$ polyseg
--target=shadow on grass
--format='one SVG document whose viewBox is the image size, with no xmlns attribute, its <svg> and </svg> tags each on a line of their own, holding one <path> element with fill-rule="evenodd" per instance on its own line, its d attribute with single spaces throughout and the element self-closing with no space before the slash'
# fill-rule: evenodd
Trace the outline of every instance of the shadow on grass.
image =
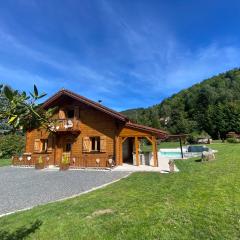
<svg viewBox="0 0 240 240">
<path fill-rule="evenodd" d="M 29 227 L 25 227 L 25 226 L 19 228 L 15 231 L 13 232 L 9 232 L 4 230 L 0 230 L 0 239 L 3 240 L 20 240 L 24 239 L 34 232 L 39 229 L 42 224 L 42 221 L 38 220 L 34 221 Z"/>
<path fill-rule="evenodd" d="M 202 162 L 202 159 L 196 159 L 195 162 Z"/>
</svg>

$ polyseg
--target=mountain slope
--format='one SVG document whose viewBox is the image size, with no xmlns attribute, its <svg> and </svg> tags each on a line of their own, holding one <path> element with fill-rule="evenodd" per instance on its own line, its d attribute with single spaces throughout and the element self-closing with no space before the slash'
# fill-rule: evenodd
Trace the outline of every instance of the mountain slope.
<svg viewBox="0 0 240 240">
<path fill-rule="evenodd" d="M 164 128 L 173 133 L 188 133 L 205 131 L 213 137 L 215 138 L 220 137 L 224 138 L 228 131 L 233 131 L 240 132 L 240 69 L 234 69 L 202 81 L 202 82 L 182 91 L 162 101 L 161 103 L 145 109 L 139 109 L 129 110 L 121 112 L 133 120 L 139 123 L 148 125 L 153 127 Z"/>
</svg>

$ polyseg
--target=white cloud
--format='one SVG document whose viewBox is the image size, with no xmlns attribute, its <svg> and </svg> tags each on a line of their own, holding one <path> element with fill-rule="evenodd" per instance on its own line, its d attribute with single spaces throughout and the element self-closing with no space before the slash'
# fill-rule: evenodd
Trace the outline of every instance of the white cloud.
<svg viewBox="0 0 240 240">
<path fill-rule="evenodd" d="M 49 76 L 48 81 L 43 81 L 44 77 L 41 74 L 37 75 L 31 73 L 32 69 L 18 69 L 17 66 L 12 67 L 8 66 L 4 66 L 3 61 L 1 67 L 0 77 L 4 80 L 15 85 L 15 81 L 24 82 L 24 77 L 27 77 L 29 86 L 36 82 L 36 79 L 41 79 L 41 81 L 38 80 L 42 87 L 47 88 L 55 86 L 55 91 L 62 87 L 73 89 L 80 89 L 85 92 L 92 92 L 96 94 L 112 92 L 114 88 L 122 84 L 121 83 L 112 72 L 103 70 L 99 72 L 80 63 L 77 59 L 73 58 L 70 54 L 58 49 L 50 49 L 46 47 L 48 49 L 48 53 L 38 50 L 20 42 L 13 36 L 0 30 L 0 43 L 1 49 L 5 49 L 13 54 L 18 55 L 24 59 L 22 60 L 33 62 L 40 66 L 42 64 L 53 69 L 55 69 L 64 81 Z M 16 79 L 11 81 L 10 77 Z M 11 50 L 6 46 L 11 46 Z M 92 98 L 95 94 L 91 94 Z M 19 83 L 17 86 L 21 86 Z"/>
<path fill-rule="evenodd" d="M 164 19 L 156 21 L 151 16 L 141 15 L 138 20 L 137 13 L 130 16 L 116 8 L 114 5 L 107 1 L 103 0 L 102 5 L 103 10 L 109 18 L 109 21 L 116 26 L 124 48 L 129 55 L 125 61 L 132 61 L 133 65 L 132 69 L 127 69 L 129 76 L 132 80 L 128 84 L 135 87 L 136 98 L 145 94 L 145 99 L 147 94 L 151 94 L 160 100 L 165 97 L 202 80 L 235 67 L 239 67 L 240 63 L 240 48 L 229 45 L 224 45 L 218 42 L 210 43 L 204 47 L 192 50 L 187 46 L 180 42 Z"/>
<path fill-rule="evenodd" d="M 193 84 L 220 73 L 231 69 L 235 67 L 239 67 L 240 63 L 240 48 L 231 46 L 220 46 L 215 43 L 203 48 L 196 50 L 198 51 L 193 52 L 184 55 L 184 52 L 179 52 L 182 56 L 181 61 L 174 63 L 174 61 L 170 64 L 168 73 L 166 72 L 164 80 L 165 90 L 177 91 L 190 86 Z"/>
<path fill-rule="evenodd" d="M 138 107 L 151 105 L 158 102 L 167 96 L 215 74 L 216 74 L 240 65 L 240 48 L 215 42 L 201 48 L 197 47 L 193 50 L 181 43 L 164 19 L 156 21 L 152 16 L 132 13 L 130 17 L 128 12 L 122 11 L 116 8 L 107 1 L 101 1 L 101 15 L 104 19 L 105 26 L 101 26 L 106 33 L 107 44 L 103 43 L 101 51 L 97 49 L 90 49 L 91 45 L 86 42 L 86 49 L 90 52 L 91 59 L 87 59 L 72 52 L 55 47 L 51 47 L 48 43 L 32 44 L 20 41 L 18 37 L 0 29 L 0 51 L 28 63 L 34 64 L 34 69 L 25 64 L 20 66 L 7 64 L 4 58 L 0 56 L 0 79 L 18 87 L 31 88 L 34 82 L 39 83 L 41 88 L 49 92 L 56 91 L 63 87 L 73 90 L 96 100 L 101 98 L 106 105 L 121 109 L 129 107 Z"/>
</svg>

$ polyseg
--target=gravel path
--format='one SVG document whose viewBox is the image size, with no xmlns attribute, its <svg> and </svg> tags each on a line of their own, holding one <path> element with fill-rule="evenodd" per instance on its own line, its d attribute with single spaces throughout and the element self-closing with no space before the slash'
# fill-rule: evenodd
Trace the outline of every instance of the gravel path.
<svg viewBox="0 0 240 240">
<path fill-rule="evenodd" d="M 128 172 L 92 171 L 69 171 L 37 170 L 29 168 L 5 167 L 0 167 L 0 215 L 23 209 L 68 197 L 77 194 L 116 180 L 128 175 Z"/>
</svg>

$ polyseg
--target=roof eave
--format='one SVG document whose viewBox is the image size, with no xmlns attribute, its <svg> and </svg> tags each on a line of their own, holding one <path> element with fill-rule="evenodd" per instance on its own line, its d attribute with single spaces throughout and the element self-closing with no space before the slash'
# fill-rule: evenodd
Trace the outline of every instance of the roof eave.
<svg viewBox="0 0 240 240">
<path fill-rule="evenodd" d="M 64 95 L 71 97 L 76 100 L 84 103 L 107 114 L 110 115 L 115 118 L 124 122 L 129 121 L 129 119 L 123 115 L 117 112 L 102 105 L 98 103 L 84 97 L 67 90 L 63 89 L 65 90 L 61 90 L 51 97 L 45 101 L 41 107 L 43 108 L 47 108 L 58 98 Z"/>
<path fill-rule="evenodd" d="M 133 123 L 131 122 L 127 122 L 125 126 L 127 127 L 136 129 L 144 131 L 149 132 L 157 136 L 162 139 L 166 139 L 168 136 L 170 134 L 165 131 L 159 129 L 153 128 L 146 126 L 138 124 Z"/>
</svg>

